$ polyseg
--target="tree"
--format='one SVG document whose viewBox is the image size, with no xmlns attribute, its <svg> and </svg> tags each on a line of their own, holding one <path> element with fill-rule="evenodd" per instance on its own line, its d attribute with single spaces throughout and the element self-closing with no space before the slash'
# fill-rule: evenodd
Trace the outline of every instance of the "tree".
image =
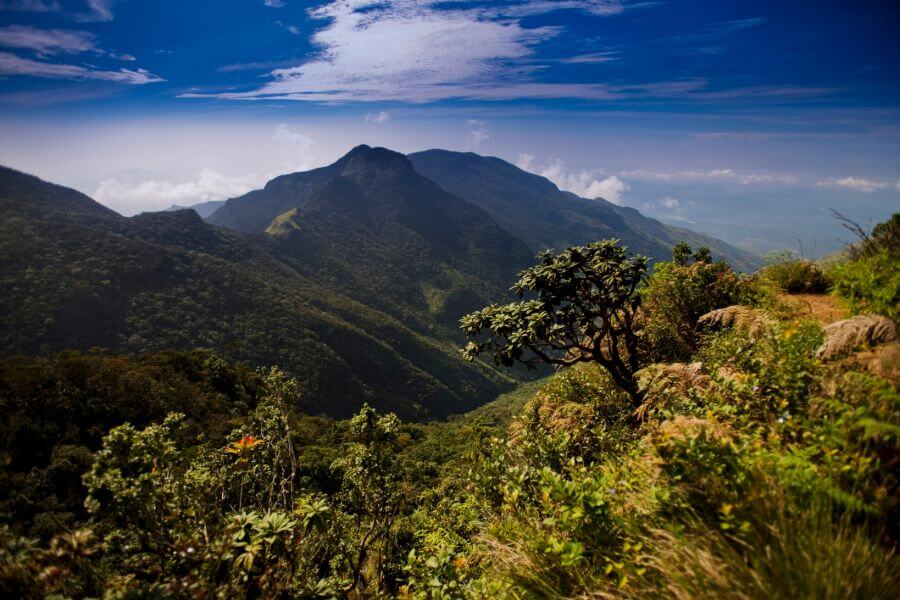
<svg viewBox="0 0 900 600">
<path fill-rule="evenodd" d="M 583 246 L 570 248 L 558 254 L 548 250 L 539 255 L 540 263 L 523 271 L 512 289 L 521 300 L 502 306 L 492 305 L 463 317 L 461 327 L 465 336 L 482 340 L 468 342 L 463 355 L 471 361 L 483 352 L 492 352 L 495 364 L 509 366 L 519 361 L 531 369 L 539 362 L 568 366 L 581 362 L 596 362 L 603 366 L 614 380 L 630 397 L 636 407 L 642 400 L 634 375 L 639 368 L 635 315 L 640 303 L 640 297 L 636 290 L 646 275 L 648 260 L 642 256 L 628 257 L 626 248 L 618 245 L 618 240 L 606 240 Z M 487 332 L 487 339 L 481 337 L 482 332 Z"/>
<path fill-rule="evenodd" d="M 693 256 L 694 263 L 713 263 L 711 252 L 709 248 L 705 246 L 700 246 L 696 251 Z"/>
<path fill-rule="evenodd" d="M 352 442 L 343 457 L 334 462 L 333 469 L 343 472 L 342 499 L 343 507 L 352 520 L 351 530 L 354 548 L 345 555 L 352 577 L 343 591 L 348 594 L 356 590 L 359 597 L 367 597 L 370 589 L 379 589 L 385 586 L 386 565 L 390 551 L 398 545 L 393 537 L 395 524 L 406 501 L 407 488 L 402 478 L 398 458 L 399 451 L 398 438 L 401 422 L 393 413 L 381 417 L 369 405 L 364 405 L 358 414 L 349 421 L 349 432 Z"/>
<path fill-rule="evenodd" d="M 683 266 L 689 264 L 693 253 L 692 248 L 683 240 L 674 246 L 672 252 L 673 258 L 673 262 L 678 265 Z"/>
</svg>

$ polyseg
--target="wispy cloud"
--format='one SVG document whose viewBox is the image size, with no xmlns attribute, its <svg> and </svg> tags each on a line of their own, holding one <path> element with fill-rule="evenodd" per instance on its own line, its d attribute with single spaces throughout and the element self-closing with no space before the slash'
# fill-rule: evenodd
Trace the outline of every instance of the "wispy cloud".
<svg viewBox="0 0 900 600">
<path fill-rule="evenodd" d="M 390 120 L 390 114 L 385 111 L 375 112 L 369 113 L 365 115 L 365 121 L 368 123 L 372 123 L 379 124 L 387 122 Z"/>
<path fill-rule="evenodd" d="M 794 175 L 779 173 L 752 173 L 742 172 L 729 168 L 720 168 L 718 169 L 692 169 L 665 171 L 640 169 L 622 172 L 621 175 L 630 179 L 679 182 L 686 181 L 710 181 L 733 182 L 744 185 L 761 184 L 791 184 L 798 183 L 798 178 Z"/>
<path fill-rule="evenodd" d="M 667 196 L 659 200 L 659 203 L 662 207 L 670 209 L 680 209 L 680 201 L 676 198 L 671 196 Z"/>
<path fill-rule="evenodd" d="M 860 177 L 849 176 L 843 178 L 822 180 L 816 183 L 818 187 L 826 187 L 847 189 L 860 192 L 869 193 L 877 191 L 892 189 L 900 192 L 900 180 L 893 182 L 878 180 L 873 180 Z"/>
<path fill-rule="evenodd" d="M 143 69 L 122 69 L 115 71 L 98 69 L 81 65 L 52 63 L 24 58 L 5 52 L 0 52 L 0 75 L 11 76 L 27 76 L 51 79 L 80 80 L 94 80 L 114 82 L 133 85 L 140 85 L 165 81 L 155 75 Z"/>
<path fill-rule="evenodd" d="M 0 10 L 28 12 L 37 12 L 41 13 L 58 11 L 61 8 L 58 0 L 7 0 L 5 1 L 0 1 Z"/>
<path fill-rule="evenodd" d="M 120 92 L 116 86 L 99 86 L 91 83 L 61 87 L 54 86 L 37 89 L 18 90 L 0 93 L 0 103 L 16 105 L 24 107 L 47 106 L 105 98 Z"/>
<path fill-rule="evenodd" d="M 647 4 L 616 0 L 512 0 L 493 6 L 480 2 L 447 2 L 443 0 L 398 0 L 388 3 L 378 0 L 336 0 L 309 11 L 310 17 L 329 22 L 314 34 L 311 41 L 321 50 L 316 58 L 294 67 L 272 70 L 273 81 L 250 92 L 218 94 L 220 98 L 322 101 L 382 101 L 427 102 L 455 98 L 490 99 L 527 98 L 605 98 L 650 93 L 639 86 L 626 93 L 620 88 L 601 85 L 559 83 L 545 84 L 531 79 L 535 67 L 526 63 L 537 45 L 559 35 L 562 30 L 558 26 L 523 27 L 520 18 L 563 10 L 581 11 L 597 16 L 618 14 L 631 7 Z M 581 60 L 596 62 L 602 58 L 599 53 L 592 56 L 584 55 Z"/>
<path fill-rule="evenodd" d="M 86 4 L 87 12 L 78 13 L 74 16 L 76 20 L 82 22 L 109 22 L 114 19 L 114 15 L 112 11 L 112 7 L 116 0 L 85 0 Z"/>
<path fill-rule="evenodd" d="M 605 63 L 619 60 L 618 51 L 606 51 L 602 52 L 596 52 L 574 56 L 561 59 L 559 62 L 566 64 L 590 64 Z"/>
<path fill-rule="evenodd" d="M 693 224 L 693 222 L 684 216 L 684 212 L 685 204 L 694 204 L 690 202 L 685 203 L 678 199 L 672 196 L 666 196 L 656 201 L 644 202 L 641 206 L 646 214 L 659 216 L 666 219 L 679 221 L 688 224 Z"/>
<path fill-rule="evenodd" d="M 253 61 L 249 62 L 228 64 L 218 68 L 217 71 L 223 73 L 244 71 L 247 70 L 269 70 L 287 67 L 291 65 L 296 64 L 297 60 L 274 60 L 270 61 Z"/>
<path fill-rule="evenodd" d="M 467 140 L 466 147 L 470 150 L 478 147 L 483 142 L 487 140 L 491 137 L 487 124 L 483 121 L 475 119 L 470 119 L 466 121 Z"/>
<path fill-rule="evenodd" d="M 615 175 L 610 175 L 605 177 L 599 176 L 594 172 L 586 170 L 576 171 L 570 171 L 565 168 L 563 162 L 558 159 L 551 159 L 545 166 L 540 167 L 535 164 L 534 155 L 530 154 L 520 154 L 516 164 L 522 169 L 545 177 L 557 185 L 560 189 L 574 193 L 582 197 L 592 199 L 601 198 L 616 204 L 622 204 L 626 193 L 630 190 L 629 184 Z"/>
<path fill-rule="evenodd" d="M 40 54 L 49 55 L 63 53 L 73 54 L 94 50 L 96 46 L 96 39 L 92 33 L 83 31 L 52 29 L 39 29 L 27 26 L 15 25 L 11 25 L 4 27 L 0 27 L 0 46 L 10 48 L 30 50 Z"/>
<path fill-rule="evenodd" d="M 308 149 L 313 143 L 313 139 L 301 133 L 293 131 L 286 123 L 282 123 L 277 127 L 272 141 L 281 142 L 285 142 L 289 143 L 299 150 L 304 151 Z"/>
<path fill-rule="evenodd" d="M 286 5 L 285 0 L 263 0 L 264 5 L 268 7 L 277 8 L 281 8 Z"/>
</svg>

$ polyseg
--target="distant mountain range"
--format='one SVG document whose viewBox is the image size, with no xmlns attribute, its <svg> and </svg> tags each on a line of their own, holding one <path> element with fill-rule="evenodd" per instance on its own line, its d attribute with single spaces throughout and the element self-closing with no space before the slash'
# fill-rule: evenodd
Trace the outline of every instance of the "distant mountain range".
<svg viewBox="0 0 900 600">
<path fill-rule="evenodd" d="M 761 266 L 760 258 L 754 254 L 711 237 L 644 217 L 636 209 L 619 206 L 602 199 L 587 199 L 561 190 L 546 178 L 525 171 L 499 158 L 442 150 L 430 150 L 411 154 L 407 158 L 417 172 L 435 182 L 445 190 L 483 209 L 502 227 L 523 241 L 534 253 L 545 248 L 559 249 L 611 237 L 618 238 L 633 251 L 660 260 L 669 259 L 672 245 L 684 239 L 694 246 L 708 245 L 715 256 L 726 259 L 737 269 L 751 271 Z M 305 203 L 310 192 L 334 176 L 354 153 L 371 148 L 360 146 L 332 165 L 306 172 L 287 175 L 272 180 L 262 189 L 228 201 L 206 219 L 210 223 L 246 232 L 263 232 L 277 216 Z"/>
<path fill-rule="evenodd" d="M 473 309 L 505 298 L 516 273 L 533 260 L 534 251 L 617 236 L 634 249 L 660 259 L 669 258 L 671 245 L 684 238 L 694 245 L 704 244 L 741 267 L 752 268 L 756 258 L 714 239 L 664 225 L 607 202 L 581 199 L 498 159 L 434 150 L 407 157 L 387 149 L 359 146 L 329 167 L 277 177 L 261 189 L 223 203 L 203 222 L 200 214 L 215 204 L 125 218 L 73 190 L 0 167 L 0 352 L 34 354 L 99 347 L 130 353 L 163 348 L 211 348 L 231 358 L 261 365 L 278 364 L 300 379 L 304 392 L 304 411 L 346 416 L 365 402 L 411 419 L 441 418 L 480 405 L 515 383 L 510 374 L 483 363 L 466 363 L 459 359 L 458 317 Z"/>
<path fill-rule="evenodd" d="M 725 258 L 737 270 L 752 271 L 762 265 L 758 256 L 717 239 L 678 227 L 674 227 L 644 216 L 635 209 L 616 205 L 601 198 L 587 199 L 561 190 L 548 179 L 525 171 L 499 158 L 441 150 L 429 150 L 408 155 L 418 172 L 435 181 L 446 190 L 467 199 L 485 210 L 503 227 L 524 241 L 535 251 L 546 248 L 560 249 L 608 238 L 618 238 L 634 252 L 659 260 L 668 260 L 671 256 L 671 248 L 682 239 L 694 247 L 708 246 L 716 258 Z"/>
</svg>

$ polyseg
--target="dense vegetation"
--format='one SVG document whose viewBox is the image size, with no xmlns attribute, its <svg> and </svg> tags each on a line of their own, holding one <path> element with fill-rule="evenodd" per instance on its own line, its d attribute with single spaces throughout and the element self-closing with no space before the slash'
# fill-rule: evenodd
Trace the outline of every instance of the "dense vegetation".
<svg viewBox="0 0 900 600">
<path fill-rule="evenodd" d="M 833 274 L 835 293 L 844 299 L 852 311 L 857 312 L 868 311 L 883 314 L 895 320 L 900 319 L 900 271 L 897 267 L 900 262 L 900 213 L 896 213 L 888 221 L 878 224 L 869 235 L 857 225 L 851 227 L 860 237 L 859 243 L 849 247 L 848 252 L 852 260 L 835 266 Z"/>
<path fill-rule="evenodd" d="M 10 170 L 0 170 L 0 350 L 4 356 L 101 347 L 121 354 L 170 349 L 209 348 L 230 359 L 258 365 L 279 365 L 300 381 L 305 411 L 347 417 L 366 403 L 411 419 L 440 418 L 477 407 L 513 385 L 513 378 L 482 363 L 468 364 L 457 359 L 458 334 L 445 315 L 464 313 L 503 293 L 503 287 L 484 278 L 487 268 L 509 277 L 528 252 L 520 248 L 519 258 L 498 238 L 493 260 L 487 250 L 469 257 L 478 269 L 464 270 L 462 254 L 446 259 L 436 256 L 441 247 L 406 230 L 406 235 L 351 236 L 349 227 L 343 234 L 354 245 L 340 245 L 318 236 L 299 253 L 293 240 L 243 234 L 206 225 L 193 211 L 165 212 L 124 219 L 81 194 Z M 470 219 L 454 232 L 460 242 L 487 249 L 484 239 L 493 235 Z M 387 252 L 390 240 L 407 242 Z M 352 261 L 353 252 L 371 257 Z M 496 264 L 501 254 L 506 266 Z"/>
<path fill-rule="evenodd" d="M 252 371 L 205 353 L 163 353 L 136 359 L 76 354 L 10 361 L 0 373 L 7 426 L 4 477 L 17 483 L 3 499 L 4 527 L 0 532 L 0 594 L 17 597 L 306 598 L 895 598 L 900 587 L 900 571 L 895 552 L 898 539 L 900 419 L 895 322 L 879 319 L 881 337 L 860 348 L 854 338 L 824 359 L 822 322 L 797 317 L 792 304 L 780 300 L 767 277 L 738 277 L 724 264 L 682 245 L 672 260 L 646 275 L 631 302 L 639 317 L 629 321 L 637 343 L 615 347 L 638 358 L 639 407 L 600 361 L 581 361 L 542 381 L 446 424 L 409 424 L 367 407 L 343 422 L 303 416 L 298 384 L 278 369 Z M 545 257 L 523 289 L 592 299 L 622 309 L 615 297 L 597 294 L 596 274 L 612 275 L 631 263 L 607 243 Z M 869 269 L 865 255 L 841 267 L 848 273 Z M 559 340 L 550 328 L 538 332 L 545 342 Z M 878 242 L 876 252 L 895 252 L 888 242 Z M 558 312 L 566 302 L 548 301 L 547 308 Z M 879 297 L 878 278 L 867 293 Z"/>
</svg>

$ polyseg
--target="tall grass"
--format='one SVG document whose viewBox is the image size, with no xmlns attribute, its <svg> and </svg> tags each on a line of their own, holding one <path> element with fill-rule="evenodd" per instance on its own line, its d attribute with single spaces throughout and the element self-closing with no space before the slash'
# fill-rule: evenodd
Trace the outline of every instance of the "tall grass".
<svg viewBox="0 0 900 600">
<path fill-rule="evenodd" d="M 741 540 L 711 528 L 689 528 L 687 533 L 670 528 L 653 530 L 645 542 L 652 551 L 648 558 L 651 576 L 629 591 L 629 596 L 636 598 L 673 598 L 677 600 L 729 599 L 740 600 L 790 600 L 805 599 L 828 600 L 886 600 L 900 597 L 900 565 L 893 550 L 884 548 L 862 525 L 852 523 L 848 517 L 836 517 L 831 506 L 820 504 L 794 510 L 780 501 L 763 503 L 761 513 L 753 519 L 758 527 Z"/>
</svg>

